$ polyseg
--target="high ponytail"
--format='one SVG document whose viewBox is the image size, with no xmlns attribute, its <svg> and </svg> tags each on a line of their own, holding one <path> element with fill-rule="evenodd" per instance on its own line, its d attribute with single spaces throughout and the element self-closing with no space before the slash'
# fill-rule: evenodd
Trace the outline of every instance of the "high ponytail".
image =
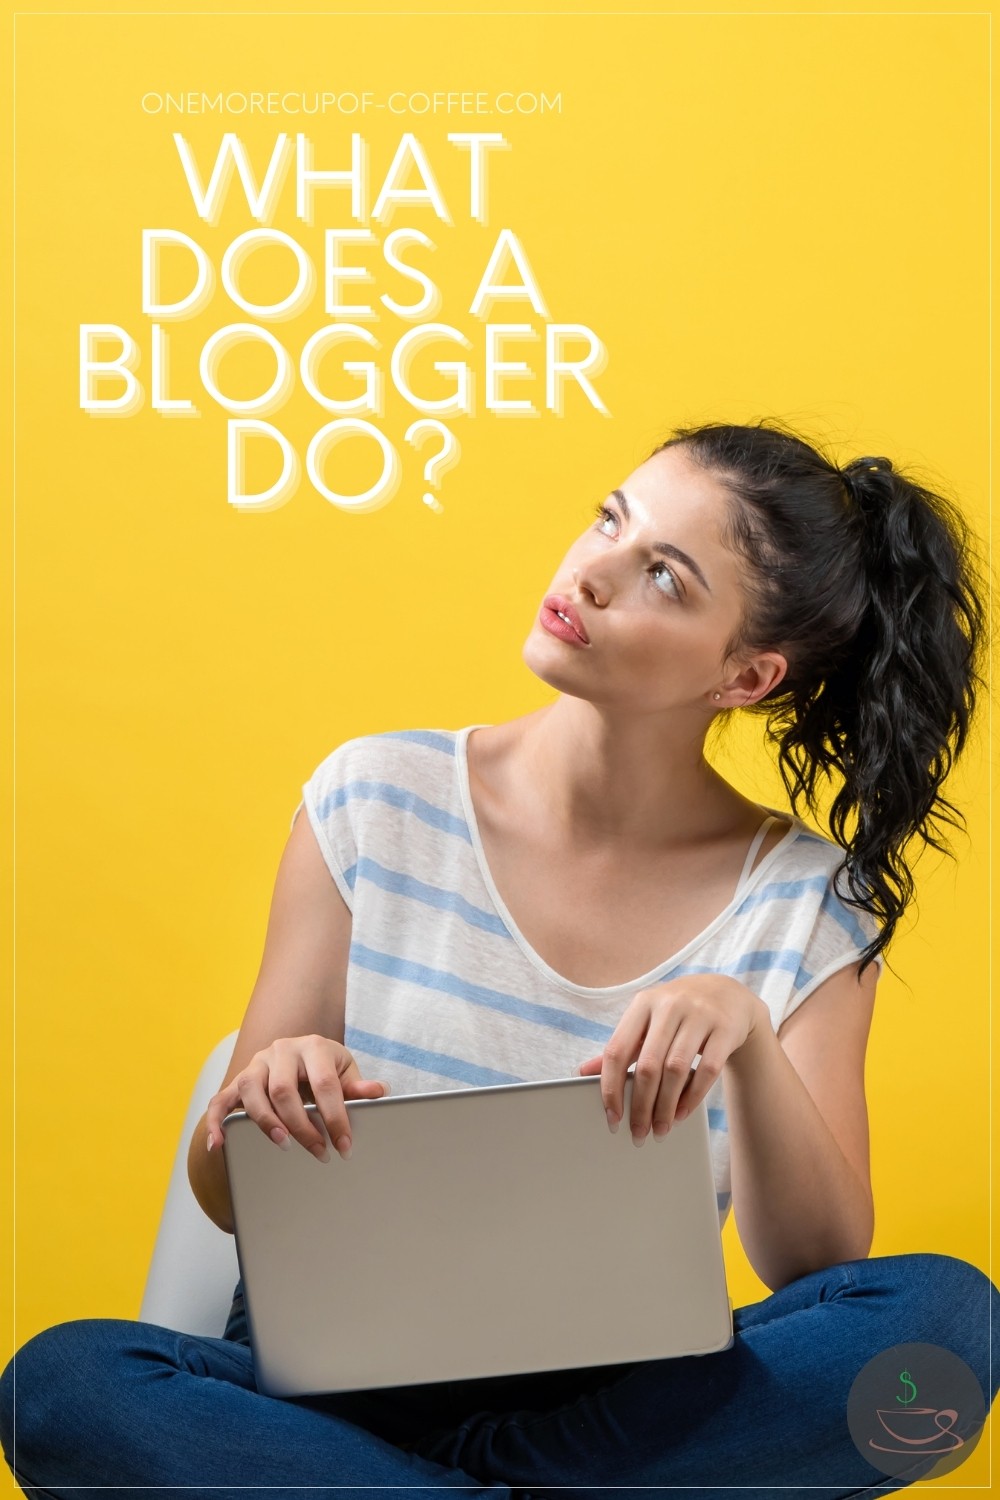
<svg viewBox="0 0 1000 1500">
<path fill-rule="evenodd" d="M 773 424 L 679 428 L 653 452 L 678 444 L 728 490 L 733 498 L 725 540 L 748 561 L 748 608 L 728 651 L 782 650 L 789 670 L 775 689 L 748 709 L 767 716 L 767 732 L 794 812 L 802 799 L 815 816 L 822 782 L 839 783 L 829 811 L 829 832 L 845 852 L 836 885 L 844 900 L 874 915 L 882 930 L 863 952 L 862 972 L 888 944 L 914 890 L 907 847 L 913 837 L 947 854 L 941 825 L 963 826 L 962 814 L 941 793 L 942 784 L 966 743 L 979 687 L 984 611 L 971 532 L 956 506 L 898 471 L 884 456 L 857 459 L 840 469 L 795 434 Z"/>
</svg>

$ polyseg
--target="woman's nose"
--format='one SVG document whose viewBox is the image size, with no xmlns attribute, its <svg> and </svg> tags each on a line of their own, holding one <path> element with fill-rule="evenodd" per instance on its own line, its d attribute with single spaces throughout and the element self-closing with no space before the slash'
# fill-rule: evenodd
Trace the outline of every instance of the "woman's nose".
<svg viewBox="0 0 1000 1500">
<path fill-rule="evenodd" d="M 589 592 L 598 604 L 606 602 L 608 595 L 608 586 L 600 572 L 600 567 L 591 562 L 584 564 L 582 574 L 579 566 L 573 568 L 574 581 L 579 589 L 583 589 Z"/>
</svg>

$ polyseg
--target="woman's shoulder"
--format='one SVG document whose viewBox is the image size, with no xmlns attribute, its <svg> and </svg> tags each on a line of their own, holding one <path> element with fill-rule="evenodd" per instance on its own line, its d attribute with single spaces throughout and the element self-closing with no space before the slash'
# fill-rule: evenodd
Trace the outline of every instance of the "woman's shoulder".
<svg viewBox="0 0 1000 1500">
<path fill-rule="evenodd" d="M 398 779 L 424 781 L 451 774 L 458 731 L 433 728 L 416 728 L 376 732 L 353 737 L 338 743 L 316 767 L 310 779 L 315 783 L 331 784 L 362 779 Z"/>
<path fill-rule="evenodd" d="M 844 859 L 845 851 L 841 846 L 787 810 L 764 806 L 764 811 L 777 820 L 783 834 L 773 852 L 781 857 L 774 862 L 788 868 L 814 873 L 825 872 L 831 877 Z"/>
<path fill-rule="evenodd" d="M 859 948 L 865 947 L 877 933 L 878 927 L 872 914 L 853 903 L 848 880 L 844 848 L 789 812 L 767 808 L 768 812 L 783 821 L 786 832 L 758 889 L 758 900 L 765 905 L 772 901 L 778 909 L 787 902 L 794 903 L 800 919 L 815 929 L 829 929 L 831 934 L 837 932 Z"/>
</svg>

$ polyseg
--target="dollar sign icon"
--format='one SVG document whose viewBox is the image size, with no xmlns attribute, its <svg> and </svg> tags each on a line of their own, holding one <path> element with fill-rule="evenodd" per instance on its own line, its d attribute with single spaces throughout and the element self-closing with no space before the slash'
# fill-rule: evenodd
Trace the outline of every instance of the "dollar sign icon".
<svg viewBox="0 0 1000 1500">
<path fill-rule="evenodd" d="M 910 1404 L 917 1394 L 917 1388 L 910 1376 L 908 1371 L 905 1370 L 899 1373 L 899 1381 L 910 1387 L 910 1394 L 904 1396 L 896 1395 L 896 1401 L 904 1405 Z"/>
</svg>

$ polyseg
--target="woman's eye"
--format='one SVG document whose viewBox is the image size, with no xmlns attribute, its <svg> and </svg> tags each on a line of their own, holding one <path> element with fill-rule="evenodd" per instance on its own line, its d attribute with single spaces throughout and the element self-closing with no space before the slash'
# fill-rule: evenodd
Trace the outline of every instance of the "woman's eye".
<svg viewBox="0 0 1000 1500">
<path fill-rule="evenodd" d="M 669 588 L 659 590 L 665 593 L 670 597 L 679 599 L 681 595 L 674 576 L 669 568 L 664 563 L 656 563 L 650 571 L 655 573 L 662 569 L 663 576 L 669 581 Z"/>
<path fill-rule="evenodd" d="M 680 600 L 683 597 L 672 571 L 663 563 L 656 563 L 650 570 L 651 575 L 662 574 L 668 581 L 668 587 L 662 587 L 657 581 L 656 588 L 668 597 Z M 602 530 L 607 521 L 617 522 L 617 516 L 611 509 L 602 503 L 595 509 L 598 519 L 595 525 L 595 529 Z"/>
</svg>

